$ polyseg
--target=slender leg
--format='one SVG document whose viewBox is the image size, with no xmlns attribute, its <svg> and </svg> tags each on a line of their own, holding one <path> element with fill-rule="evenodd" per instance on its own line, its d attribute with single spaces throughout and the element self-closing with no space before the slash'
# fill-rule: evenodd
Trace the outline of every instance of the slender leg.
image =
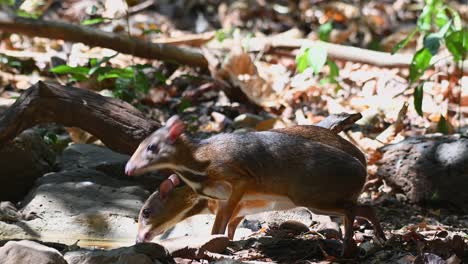
<svg viewBox="0 0 468 264">
<path fill-rule="evenodd" d="M 239 216 L 234 218 L 229 222 L 228 227 L 228 238 L 231 240 L 233 240 L 235 232 L 237 227 L 244 218 L 243 216 Z"/>
<path fill-rule="evenodd" d="M 226 230 L 227 225 L 232 216 L 244 193 L 244 185 L 234 187 L 232 190 L 232 192 L 227 202 L 220 203 L 212 230 L 212 234 L 224 234 Z"/>
<path fill-rule="evenodd" d="M 349 209 L 345 211 L 344 220 L 344 228 L 343 249 L 343 257 L 352 257 L 356 256 L 358 252 L 357 250 L 357 246 L 353 238 L 354 233 L 353 226 L 355 215 L 354 209 Z"/>
<path fill-rule="evenodd" d="M 355 212 L 356 216 L 364 218 L 371 222 L 373 226 L 376 236 L 386 242 L 386 238 L 382 228 L 378 219 L 375 212 L 374 208 L 368 205 L 357 205 L 355 208 Z"/>
</svg>

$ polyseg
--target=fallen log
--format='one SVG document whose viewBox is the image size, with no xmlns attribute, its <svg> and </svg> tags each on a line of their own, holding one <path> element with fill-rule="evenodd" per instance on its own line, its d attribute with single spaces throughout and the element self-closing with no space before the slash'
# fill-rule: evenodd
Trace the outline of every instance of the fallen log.
<svg viewBox="0 0 468 264">
<path fill-rule="evenodd" d="M 102 96 L 94 92 L 88 90 L 39 81 L 26 90 L 4 114 L 0 121 L 0 141 L 2 145 L 11 140 L 24 130 L 39 124 L 48 123 L 57 123 L 66 126 L 78 127 L 90 133 L 99 139 L 109 148 L 120 153 L 132 154 L 140 142 L 153 131 L 161 126 L 155 121 L 147 119 L 141 112 L 126 102 L 116 99 Z"/>
</svg>

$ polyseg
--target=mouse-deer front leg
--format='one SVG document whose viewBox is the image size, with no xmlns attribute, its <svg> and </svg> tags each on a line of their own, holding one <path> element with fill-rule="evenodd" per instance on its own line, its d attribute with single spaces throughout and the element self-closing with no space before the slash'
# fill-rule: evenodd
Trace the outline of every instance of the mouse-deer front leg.
<svg viewBox="0 0 468 264">
<path fill-rule="evenodd" d="M 233 187 L 230 195 L 228 201 L 220 201 L 219 205 L 214 224 L 212 230 L 212 234 L 224 234 L 226 230 L 228 224 L 230 220 L 233 215 L 235 210 L 242 198 L 245 192 L 245 184 L 237 184 Z"/>
</svg>

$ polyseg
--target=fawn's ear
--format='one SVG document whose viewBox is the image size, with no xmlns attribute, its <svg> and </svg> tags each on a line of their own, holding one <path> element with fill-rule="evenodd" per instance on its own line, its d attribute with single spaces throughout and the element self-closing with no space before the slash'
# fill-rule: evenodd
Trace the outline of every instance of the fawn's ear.
<svg viewBox="0 0 468 264">
<path fill-rule="evenodd" d="M 177 175 L 173 174 L 170 177 L 162 182 L 159 187 L 159 195 L 161 200 L 164 201 L 168 198 L 169 194 L 174 188 L 180 184 L 180 180 Z"/>
<path fill-rule="evenodd" d="M 185 125 L 181 119 L 176 115 L 174 115 L 168 119 L 165 126 L 168 128 L 168 137 L 171 142 L 175 142 L 180 135 L 184 132 L 185 126 Z"/>
</svg>

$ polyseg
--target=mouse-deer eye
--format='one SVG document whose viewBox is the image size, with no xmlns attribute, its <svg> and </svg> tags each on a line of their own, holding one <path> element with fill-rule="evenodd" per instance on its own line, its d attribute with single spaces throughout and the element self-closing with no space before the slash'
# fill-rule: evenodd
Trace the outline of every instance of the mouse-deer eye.
<svg viewBox="0 0 468 264">
<path fill-rule="evenodd" d="M 155 144 L 151 144 L 147 146 L 147 150 L 153 153 L 157 153 L 159 151 L 159 147 Z"/>
<path fill-rule="evenodd" d="M 145 208 L 144 210 L 143 208 L 142 214 L 143 218 L 147 219 L 149 218 L 151 214 L 151 210 L 149 208 Z"/>
</svg>

